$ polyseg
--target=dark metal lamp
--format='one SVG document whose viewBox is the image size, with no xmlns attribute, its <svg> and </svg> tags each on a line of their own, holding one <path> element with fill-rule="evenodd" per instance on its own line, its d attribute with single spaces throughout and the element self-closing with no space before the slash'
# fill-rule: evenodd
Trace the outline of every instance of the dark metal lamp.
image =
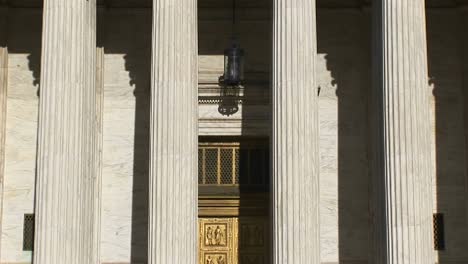
<svg viewBox="0 0 468 264">
<path fill-rule="evenodd" d="M 236 27 L 236 9 L 235 0 L 232 0 L 232 12 L 232 46 L 224 50 L 224 70 L 223 81 L 225 86 L 235 87 L 239 86 L 243 83 L 244 79 L 244 50 L 237 44 L 235 31 Z"/>
<path fill-rule="evenodd" d="M 238 86 L 242 84 L 244 80 L 244 51 L 234 42 L 230 48 L 225 49 L 224 54 L 224 84 L 228 86 Z"/>
</svg>

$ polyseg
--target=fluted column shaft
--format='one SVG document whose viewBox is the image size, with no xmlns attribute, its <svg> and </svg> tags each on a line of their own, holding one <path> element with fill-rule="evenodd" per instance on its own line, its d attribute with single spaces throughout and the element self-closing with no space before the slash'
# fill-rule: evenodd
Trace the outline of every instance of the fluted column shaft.
<svg viewBox="0 0 468 264">
<path fill-rule="evenodd" d="M 100 263 L 101 224 L 102 193 L 102 174 L 103 164 L 102 160 L 103 150 L 103 123 L 104 101 L 104 47 L 98 47 L 96 57 L 96 66 L 97 70 L 96 75 L 96 110 L 95 117 L 96 115 L 95 132 L 95 160 L 95 175 L 94 173 L 95 180 L 93 184 L 94 192 L 94 224 L 93 228 L 94 232 L 94 241 L 95 245 L 93 247 L 94 251 L 93 257 L 95 258 L 92 263 Z"/>
<path fill-rule="evenodd" d="M 316 82 L 316 13 L 315 0 L 274 0 L 273 59 L 273 157 L 273 263 L 278 264 L 306 263 L 313 264 L 320 263 L 319 227 L 319 197 L 318 106 Z"/>
<path fill-rule="evenodd" d="M 197 149 L 197 124 L 198 118 L 197 111 L 198 107 L 197 94 L 197 56 L 198 52 L 197 35 L 197 0 L 153 0 L 153 29 L 152 64 L 150 154 L 149 219 L 149 264 L 160 264 L 171 263 L 176 264 L 197 263 L 197 258 Z"/>
<path fill-rule="evenodd" d="M 374 263 L 423 264 L 433 263 L 432 212 L 432 190 L 431 181 L 434 172 L 431 163 L 431 150 L 430 101 L 430 91 L 428 85 L 425 10 L 425 0 L 379 0 L 374 2 L 375 42 L 375 80 L 373 101 L 374 142 L 373 202 L 374 210 Z"/>
<path fill-rule="evenodd" d="M 34 264 L 87 264 L 96 262 L 94 243 L 96 228 L 94 224 L 95 219 L 96 143 L 95 129 L 96 123 L 96 92 L 95 88 L 96 78 L 96 0 L 79 1 L 73 0 L 45 0 L 43 11 L 43 28 L 39 112 L 36 195 L 36 217 L 34 258 Z"/>
<path fill-rule="evenodd" d="M 0 234 L 2 234 L 2 225 L 3 205 L 4 176 L 5 154 L 5 141 L 6 127 L 7 105 L 7 90 L 8 68 L 8 59 L 7 36 L 7 8 L 0 6 Z M 1 247 L 1 238 L 0 240 L 0 249 Z M 0 251 L 0 260 L 1 258 L 1 249 Z"/>
</svg>

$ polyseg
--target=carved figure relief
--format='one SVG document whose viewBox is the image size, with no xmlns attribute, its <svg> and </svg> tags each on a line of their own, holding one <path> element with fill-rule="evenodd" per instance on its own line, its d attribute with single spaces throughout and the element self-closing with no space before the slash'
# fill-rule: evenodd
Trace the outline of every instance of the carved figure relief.
<svg viewBox="0 0 468 264">
<path fill-rule="evenodd" d="M 227 259 L 226 261 L 227 257 L 226 254 L 210 254 L 205 256 L 205 264 L 228 264 Z"/>
<path fill-rule="evenodd" d="M 205 245 L 208 246 L 226 246 L 227 244 L 227 234 L 226 225 L 207 225 L 205 231 Z"/>
<path fill-rule="evenodd" d="M 225 258 L 224 258 L 221 256 L 219 256 L 217 260 L 217 264 L 226 264 Z"/>
<path fill-rule="evenodd" d="M 199 218 L 199 249 L 200 251 L 198 264 L 238 264 L 237 257 L 237 250 L 235 234 L 237 234 L 237 222 L 235 218 Z"/>
<path fill-rule="evenodd" d="M 206 232 L 205 245 L 212 245 L 213 239 L 213 231 L 211 227 L 208 227 L 207 231 Z"/>
<path fill-rule="evenodd" d="M 267 227 L 268 223 L 265 219 L 250 217 L 240 219 L 236 217 L 227 217 L 225 218 L 199 218 L 199 259 L 198 264 L 264 264 L 268 263 L 269 258 L 267 253 L 268 249 L 269 237 L 267 233 Z"/>
</svg>

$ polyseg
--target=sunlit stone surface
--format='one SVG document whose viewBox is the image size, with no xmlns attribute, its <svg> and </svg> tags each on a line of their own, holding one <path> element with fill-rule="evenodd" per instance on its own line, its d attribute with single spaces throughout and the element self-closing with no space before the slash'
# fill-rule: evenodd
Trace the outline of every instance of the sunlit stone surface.
<svg viewBox="0 0 468 264">
<path fill-rule="evenodd" d="M 305 253 L 314 254 L 319 250 L 321 264 L 374 264 L 371 245 L 383 245 L 372 238 L 373 216 L 371 193 L 372 138 L 374 134 L 369 115 L 374 112 L 372 92 L 376 86 L 372 84 L 373 71 L 372 34 L 372 17 L 375 12 L 369 5 L 356 5 L 353 0 L 317 1 L 317 46 L 315 86 L 321 89 L 314 106 L 310 105 L 303 117 L 311 118 L 312 107 L 317 107 L 319 128 L 317 135 L 320 174 L 319 187 L 320 247 Z M 102 199 L 101 216 L 100 241 L 100 263 L 110 264 L 148 263 L 148 218 L 151 110 L 152 18 L 152 0 L 106 0 L 106 6 L 102 5 L 98 14 L 98 37 L 105 52 L 101 67 L 104 90 L 102 113 Z M 433 176 L 434 211 L 444 213 L 446 250 L 435 252 L 435 262 L 447 264 L 468 264 L 468 189 L 466 153 L 467 118 L 466 111 L 466 76 L 468 47 L 465 26 L 468 22 L 463 0 L 456 6 L 449 0 L 437 1 L 426 1 L 428 58 L 430 85 L 425 86 L 432 102 L 430 128 L 432 159 L 429 163 L 438 170 Z M 8 0 L 8 7 L 1 4 L 8 16 L 0 16 L 7 24 L 0 32 L 0 40 L 5 40 L 8 48 L 7 77 L 7 101 L 5 131 L 5 164 L 3 178 L 3 210 L 1 218 L 0 264 L 32 263 L 32 252 L 23 250 L 23 215 L 35 213 L 34 202 L 38 194 L 37 183 L 39 85 L 41 81 L 41 52 L 43 11 L 33 0 Z M 202 136 L 269 136 L 272 129 L 272 63 L 273 58 L 272 1 L 254 1 L 238 0 L 238 31 L 240 43 L 246 52 L 246 75 L 249 81 L 244 92 L 245 96 L 237 113 L 228 116 L 218 113 L 219 101 L 209 99 L 220 94 L 218 80 L 223 71 L 223 52 L 231 35 L 231 1 L 215 0 L 198 0 L 198 89 L 198 133 Z M 186 66 L 169 71 L 180 78 Z M 290 26 L 299 24 L 299 18 L 309 15 L 308 9 L 302 9 L 302 14 Z M 300 48 L 287 42 L 283 47 Z M 175 26 L 164 31 L 176 33 Z M 406 142 L 393 138 L 397 144 Z M 422 98 L 412 97 L 412 103 Z M 404 16 L 395 16 L 396 22 Z M 287 31 L 302 37 L 298 32 Z M 174 17 L 171 21 L 182 22 Z"/>
</svg>

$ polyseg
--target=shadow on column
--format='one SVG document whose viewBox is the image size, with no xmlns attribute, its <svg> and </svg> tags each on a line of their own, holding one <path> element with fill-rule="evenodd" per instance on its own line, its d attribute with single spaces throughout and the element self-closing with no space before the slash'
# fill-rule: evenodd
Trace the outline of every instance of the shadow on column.
<svg viewBox="0 0 468 264">
<path fill-rule="evenodd" d="M 126 163 L 130 161 L 133 165 L 132 175 L 131 232 L 130 264 L 146 264 L 148 260 L 148 206 L 149 184 L 149 162 L 150 102 L 151 72 L 151 8 L 146 9 L 140 9 L 130 12 L 118 9 L 106 12 L 103 41 L 106 54 L 111 54 L 118 57 L 120 53 L 124 54 L 125 68 L 129 75 L 130 79 L 129 85 L 134 88 L 133 93 L 135 102 L 133 147 L 133 160 L 125 160 L 119 161 Z M 125 95 L 127 87 L 123 84 L 120 90 L 111 91 L 112 87 L 106 88 L 108 91 L 105 99 L 110 101 L 112 96 L 119 98 L 112 102 L 126 104 L 133 99 Z M 105 66 L 115 68 L 118 64 L 118 60 L 107 61 Z M 133 129 L 123 122 L 121 129 L 130 131 Z M 112 79 L 110 85 L 119 85 L 119 80 Z M 121 115 L 124 116 L 129 110 L 125 108 Z M 116 141 L 111 144 L 118 144 Z M 125 189 L 125 185 L 120 187 Z"/>
<path fill-rule="evenodd" d="M 40 73 L 41 57 L 42 21 L 42 12 L 38 10 L 32 10 L 28 12 L 17 11 L 14 9 L 9 9 L 9 17 L 15 17 L 15 19 L 9 19 L 8 31 L 8 52 L 11 54 L 27 54 L 28 66 L 33 76 L 33 85 L 38 88 L 36 92 L 39 96 Z M 25 17 L 21 21 L 25 23 L 15 23 L 19 21 L 23 16 Z M 0 47 L 7 44 L 0 43 Z"/>
<path fill-rule="evenodd" d="M 239 260 L 241 264 L 260 263 L 264 264 L 272 263 L 272 218 L 270 205 L 272 201 L 271 182 L 271 153 L 273 149 L 271 142 L 272 111 L 271 102 L 271 87 L 272 51 L 273 46 L 272 37 L 272 30 L 273 26 L 271 18 L 273 1 L 269 0 L 256 1 L 260 13 L 253 13 L 255 9 L 244 8 L 240 13 L 245 15 L 240 17 L 242 26 L 238 31 L 241 46 L 245 49 L 245 81 L 242 105 L 242 112 L 241 135 L 246 141 L 241 144 L 241 152 L 242 148 L 245 154 L 250 147 L 248 158 L 243 159 L 241 153 L 240 172 L 240 212 L 241 216 L 239 220 Z M 257 146 L 252 150 L 252 144 Z M 256 255 L 251 253 L 257 251 Z"/>
<path fill-rule="evenodd" d="M 41 66 L 42 20 L 42 11 L 32 9 L 27 11 L 20 9 L 13 9 L 8 9 L 7 36 L 5 39 L 0 37 L 0 47 L 8 47 L 8 51 L 9 55 L 14 54 L 27 54 L 28 68 L 32 77 L 32 83 L 24 86 L 34 89 L 34 91 L 28 91 L 27 94 L 31 95 L 35 94 L 39 97 L 39 90 Z M 35 103 L 36 99 L 28 98 L 24 98 L 23 104 Z M 35 131 L 22 131 L 22 133 L 28 133 L 37 137 L 37 132 L 38 127 L 34 127 Z M 34 175 L 30 175 L 34 178 L 34 187 L 37 175 L 37 165 L 34 168 Z M 36 198 L 34 194 L 34 200 L 31 205 L 31 208 L 34 208 Z M 31 253 L 31 263 L 34 258 L 34 250 Z M 32 121 L 35 117 L 27 117 L 31 120 L 26 120 L 27 122 Z M 33 214 L 35 210 L 27 212 Z M 36 149 L 35 153 L 37 153 L 37 143 L 36 145 Z M 24 65 L 14 65 L 20 67 Z M 29 201 L 25 201 L 29 206 Z M 15 80 L 16 83 L 21 80 Z M 38 120 L 38 115 L 36 120 Z"/>
<path fill-rule="evenodd" d="M 129 70 L 131 78 L 131 83 L 135 88 L 134 92 L 135 98 L 135 123 L 133 173 L 132 225 L 131 252 L 131 264 L 142 263 L 147 263 L 148 259 L 148 220 L 149 210 L 148 206 L 149 188 L 149 163 L 150 129 L 150 95 L 151 79 L 150 75 L 151 63 L 151 41 L 147 39 L 148 47 L 140 53 L 125 55 L 127 71 Z M 150 27 L 148 27 L 147 34 L 151 35 Z M 147 25 L 151 25 L 151 21 L 147 20 Z"/>
<path fill-rule="evenodd" d="M 454 9 L 441 12 L 427 12 L 428 55 L 430 83 L 433 87 L 432 91 L 435 99 L 435 117 L 436 201 L 435 211 L 444 215 L 444 231 L 443 242 L 444 249 L 438 251 L 438 264 L 468 263 L 468 233 L 467 177 L 467 155 L 465 131 L 467 119 L 465 115 L 467 106 L 465 100 L 467 92 L 466 87 L 466 63 L 466 42 L 464 42 L 465 30 L 463 23 L 463 18 L 458 16 L 458 11 Z M 440 23 L 442 18 L 445 23 Z"/>
<path fill-rule="evenodd" d="M 132 224 L 131 257 L 131 263 L 147 263 L 148 235 L 148 206 L 149 184 L 149 163 L 150 107 L 150 60 L 143 57 L 131 58 L 131 54 L 126 56 L 126 65 L 131 67 L 133 60 L 135 68 L 131 71 L 132 81 L 135 86 L 134 94 L 136 102 L 135 117 L 134 154 L 133 174 Z"/>
<path fill-rule="evenodd" d="M 322 222 L 322 244 L 327 246 L 323 247 L 322 258 L 337 259 L 333 247 L 336 228 L 333 223 L 335 217 L 334 213 L 335 203 L 333 191 L 337 176 L 338 206 L 338 255 L 340 264 L 358 264 L 369 263 L 370 247 L 369 235 L 370 229 L 369 209 L 370 187 L 368 149 L 368 96 L 371 85 L 370 65 L 371 61 L 370 30 L 370 13 L 358 10 L 338 11 L 322 10 L 318 9 L 318 62 L 317 77 L 320 88 L 320 126 L 321 178 L 322 198 L 321 218 Z M 332 79 L 331 83 L 327 80 L 331 78 L 320 68 L 324 57 L 326 63 L 326 67 Z M 325 212 L 323 203 L 327 205 Z M 346 28 L 340 25 L 347 24 Z"/>
</svg>

